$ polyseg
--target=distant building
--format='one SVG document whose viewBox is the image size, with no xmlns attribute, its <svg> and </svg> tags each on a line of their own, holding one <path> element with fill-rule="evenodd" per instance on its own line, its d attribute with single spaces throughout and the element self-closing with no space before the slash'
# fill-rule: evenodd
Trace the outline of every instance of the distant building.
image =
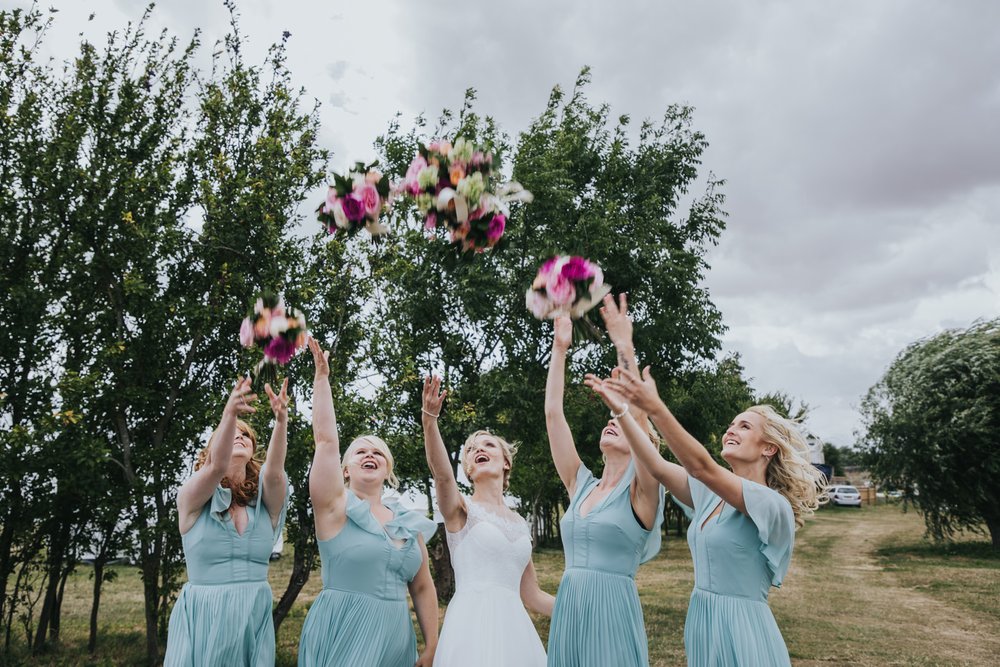
<svg viewBox="0 0 1000 667">
<path fill-rule="evenodd" d="M 807 433 L 805 437 L 808 453 L 809 461 L 818 469 L 823 473 L 827 480 L 831 479 L 833 472 L 832 467 L 826 464 L 823 449 L 823 441 L 812 433 Z"/>
</svg>

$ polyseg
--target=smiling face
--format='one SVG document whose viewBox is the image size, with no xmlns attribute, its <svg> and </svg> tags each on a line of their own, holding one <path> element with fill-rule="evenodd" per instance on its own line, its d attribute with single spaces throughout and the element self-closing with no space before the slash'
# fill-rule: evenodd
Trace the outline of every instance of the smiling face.
<svg viewBox="0 0 1000 667">
<path fill-rule="evenodd" d="M 477 431 L 470 436 L 463 447 L 462 456 L 463 468 L 469 480 L 474 483 L 492 477 L 501 479 L 506 488 L 512 466 L 513 452 L 511 445 L 501 438 L 486 431 Z"/>
<path fill-rule="evenodd" d="M 256 450 L 256 439 L 249 427 L 241 422 L 238 422 L 237 427 L 235 431 L 231 456 L 231 462 L 241 461 L 246 462 L 252 458 Z"/>
<path fill-rule="evenodd" d="M 394 460 L 386 443 L 376 436 L 361 436 L 353 441 L 344 454 L 342 464 L 346 483 L 350 484 L 352 480 L 356 483 L 381 486 L 388 482 L 392 487 L 398 484 L 393 473 Z"/>
<path fill-rule="evenodd" d="M 722 456 L 731 466 L 735 463 L 756 463 L 763 457 L 769 460 L 776 452 L 777 448 L 772 444 L 766 442 L 764 436 L 764 429 L 766 425 L 766 418 L 757 412 L 747 411 L 736 416 L 723 437 Z"/>
<path fill-rule="evenodd" d="M 600 448 L 605 455 L 612 454 L 621 454 L 630 455 L 630 449 L 623 430 L 617 419 L 610 419 L 602 431 L 600 438 Z"/>
</svg>

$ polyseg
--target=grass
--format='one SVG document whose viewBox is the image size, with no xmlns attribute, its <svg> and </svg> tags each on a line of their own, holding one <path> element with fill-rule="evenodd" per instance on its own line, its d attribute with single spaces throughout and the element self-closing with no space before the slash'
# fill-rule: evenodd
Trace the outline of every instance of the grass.
<svg viewBox="0 0 1000 667">
<path fill-rule="evenodd" d="M 799 532 L 792 567 L 782 589 L 772 590 L 771 605 L 796 666 L 871 665 L 989 665 L 1000 655 L 1000 558 L 981 537 L 962 539 L 950 545 L 936 545 L 923 540 L 923 524 L 915 512 L 903 513 L 898 505 L 860 508 L 825 508 Z M 68 581 L 63 613 L 61 645 L 32 660 L 21 653 L 8 657 L 7 664 L 58 666 L 143 665 L 144 635 L 141 583 L 136 569 L 116 566 L 117 578 L 104 586 L 98 654 L 91 659 L 86 652 L 92 578 L 84 566 Z M 637 579 L 649 638 L 651 665 L 658 667 L 684 665 L 683 624 L 694 575 L 685 540 L 671 534 L 659 556 L 641 568 Z M 295 665 L 298 638 L 308 607 L 322 586 L 316 570 L 278 634 L 278 665 Z M 544 550 L 534 554 L 542 588 L 556 591 L 564 561 L 560 551 Z M 271 564 L 270 581 L 276 595 L 283 591 L 290 575 L 290 557 Z M 534 617 L 543 642 L 548 635 L 548 618 Z M 14 639 L 23 643 L 23 632 Z"/>
</svg>

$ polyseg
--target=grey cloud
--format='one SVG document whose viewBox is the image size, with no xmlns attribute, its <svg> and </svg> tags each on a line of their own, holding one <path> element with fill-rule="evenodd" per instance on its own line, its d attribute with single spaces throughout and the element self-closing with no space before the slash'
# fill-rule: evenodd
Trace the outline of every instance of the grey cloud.
<svg viewBox="0 0 1000 667">
<path fill-rule="evenodd" d="M 346 60 L 339 60 L 327 66 L 327 73 L 332 80 L 336 82 L 341 80 L 347 72 L 349 64 Z"/>
</svg>

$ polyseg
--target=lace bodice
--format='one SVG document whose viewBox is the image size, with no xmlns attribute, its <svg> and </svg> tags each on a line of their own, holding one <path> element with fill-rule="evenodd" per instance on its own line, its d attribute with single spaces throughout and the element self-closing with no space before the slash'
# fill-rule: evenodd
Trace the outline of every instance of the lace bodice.
<svg viewBox="0 0 1000 667">
<path fill-rule="evenodd" d="M 515 515 L 510 517 L 501 516 L 466 497 L 467 519 L 466 524 L 459 532 L 447 532 L 447 540 L 455 573 L 457 592 L 493 585 L 519 591 L 521 576 L 531 557 L 531 543 L 529 526 L 523 518 Z"/>
</svg>

